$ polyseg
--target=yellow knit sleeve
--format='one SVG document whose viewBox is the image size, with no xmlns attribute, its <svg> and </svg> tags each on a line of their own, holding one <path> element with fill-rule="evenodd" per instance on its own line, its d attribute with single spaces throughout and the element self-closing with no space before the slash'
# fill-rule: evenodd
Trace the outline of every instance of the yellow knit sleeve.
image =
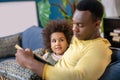
<svg viewBox="0 0 120 80">
<path fill-rule="evenodd" d="M 48 64 L 45 64 L 43 71 L 42 80 L 45 80 L 45 74 L 47 67 Z"/>
</svg>

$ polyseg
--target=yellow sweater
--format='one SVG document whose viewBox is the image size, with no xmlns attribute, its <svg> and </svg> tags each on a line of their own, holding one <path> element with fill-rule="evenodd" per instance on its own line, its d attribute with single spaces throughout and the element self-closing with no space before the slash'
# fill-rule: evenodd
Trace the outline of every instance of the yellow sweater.
<svg viewBox="0 0 120 80">
<path fill-rule="evenodd" d="M 112 51 L 108 48 L 110 47 L 110 43 L 106 39 L 102 38 L 98 38 L 93 40 L 89 40 L 83 41 L 84 40 L 79 40 L 75 37 L 73 37 L 72 42 L 69 48 L 65 53 L 58 63 L 54 66 L 51 66 L 46 64 L 43 72 L 43 79 L 46 80 L 98 80 L 100 77 L 104 72 L 107 66 L 110 62 L 111 61 L 111 57 Z"/>
</svg>

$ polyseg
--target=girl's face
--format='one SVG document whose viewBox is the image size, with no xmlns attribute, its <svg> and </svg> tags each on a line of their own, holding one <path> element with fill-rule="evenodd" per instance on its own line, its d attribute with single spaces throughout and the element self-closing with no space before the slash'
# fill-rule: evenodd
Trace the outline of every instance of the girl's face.
<svg viewBox="0 0 120 80">
<path fill-rule="evenodd" d="M 51 39 L 50 37 L 51 43 L 51 48 L 53 52 L 57 55 L 61 55 L 64 54 L 64 53 L 68 47 L 68 44 L 65 36 L 64 33 L 60 32 L 55 32 L 51 34 Z"/>
</svg>

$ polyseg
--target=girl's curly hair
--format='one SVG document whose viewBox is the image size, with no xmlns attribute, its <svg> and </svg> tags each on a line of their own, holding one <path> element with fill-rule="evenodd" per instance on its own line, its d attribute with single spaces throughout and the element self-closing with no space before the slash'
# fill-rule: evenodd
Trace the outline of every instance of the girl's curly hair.
<svg viewBox="0 0 120 80">
<path fill-rule="evenodd" d="M 50 38 L 52 33 L 56 32 L 60 32 L 64 33 L 65 36 L 68 43 L 69 44 L 70 44 L 73 34 L 72 28 L 71 21 L 67 20 L 62 20 L 59 19 L 55 20 L 51 20 L 43 30 L 42 34 L 43 36 L 44 44 L 46 49 L 48 49 L 48 51 L 52 52 L 51 48 L 51 44 L 50 41 L 51 43 Z"/>
</svg>

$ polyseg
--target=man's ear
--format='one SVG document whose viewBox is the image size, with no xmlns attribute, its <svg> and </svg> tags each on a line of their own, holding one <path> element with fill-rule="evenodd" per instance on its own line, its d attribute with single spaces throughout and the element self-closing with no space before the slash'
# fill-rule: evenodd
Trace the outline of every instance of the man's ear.
<svg viewBox="0 0 120 80">
<path fill-rule="evenodd" d="M 96 28 L 99 28 L 100 26 L 101 20 L 97 20 L 95 26 L 96 24 Z"/>
</svg>

